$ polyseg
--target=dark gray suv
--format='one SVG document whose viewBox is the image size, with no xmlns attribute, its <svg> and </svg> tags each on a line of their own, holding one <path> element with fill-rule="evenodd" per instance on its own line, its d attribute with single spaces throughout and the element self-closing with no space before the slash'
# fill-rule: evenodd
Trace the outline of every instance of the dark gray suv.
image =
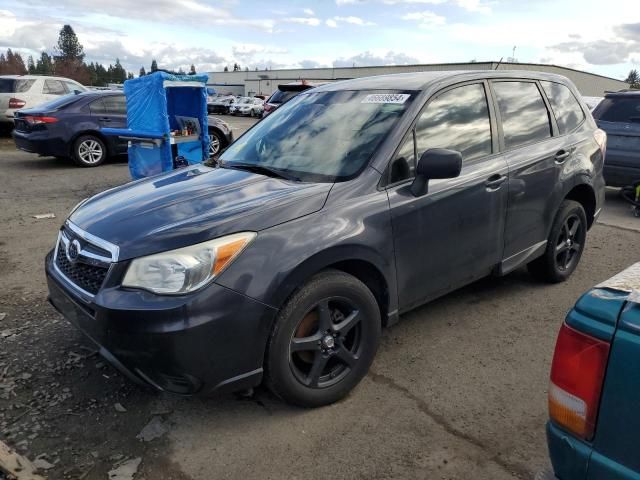
<svg viewBox="0 0 640 480">
<path fill-rule="evenodd" d="M 320 406 L 341 399 L 365 376 L 376 352 L 382 328 L 398 320 L 399 314 L 489 274 L 503 275 L 526 264 L 535 276 L 555 283 L 566 279 L 578 265 L 589 229 L 600 211 L 604 196 L 603 159 L 606 140 L 569 80 L 556 75 L 505 71 L 409 73 L 336 82 L 301 93 L 249 130 L 226 150 L 215 166 L 193 166 L 112 189 L 85 201 L 69 215 L 45 264 L 52 304 L 99 346 L 101 354 L 131 378 L 161 390 L 184 394 L 207 393 L 253 386 L 263 381 L 284 400 L 305 406 Z"/>
<path fill-rule="evenodd" d="M 604 170 L 604 175 L 607 185 L 615 187 L 625 187 L 640 181 L 640 91 L 625 91 L 623 92 L 607 93 L 603 101 L 594 109 L 593 114 L 598 126 L 607 133 L 607 152 Z"/>
</svg>

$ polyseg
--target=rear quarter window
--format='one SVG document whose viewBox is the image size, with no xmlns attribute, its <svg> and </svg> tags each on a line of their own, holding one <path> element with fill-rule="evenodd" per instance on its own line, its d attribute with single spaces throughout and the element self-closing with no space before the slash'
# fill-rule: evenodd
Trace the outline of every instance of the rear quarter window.
<svg viewBox="0 0 640 480">
<path fill-rule="evenodd" d="M 26 79 L 0 78 L 0 93 L 23 93 L 29 91 L 31 87 L 35 81 L 34 79 L 28 80 Z"/>
<path fill-rule="evenodd" d="M 568 87 L 559 83 L 542 81 L 541 84 L 546 94 L 555 116 L 560 133 L 561 135 L 572 131 L 584 121 L 585 117 L 584 113 L 578 101 Z"/>
<path fill-rule="evenodd" d="M 623 96 L 615 97 L 606 97 L 596 108 L 593 113 L 594 119 L 610 122 L 622 122 L 626 123 L 635 122 L 640 122 L 640 94 L 636 97 Z"/>
</svg>

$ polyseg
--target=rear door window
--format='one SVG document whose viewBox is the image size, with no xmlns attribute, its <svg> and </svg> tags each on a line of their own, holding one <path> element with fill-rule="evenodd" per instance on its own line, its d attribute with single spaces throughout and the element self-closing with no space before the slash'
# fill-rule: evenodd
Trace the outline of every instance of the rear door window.
<svg viewBox="0 0 640 480">
<path fill-rule="evenodd" d="M 444 148 L 459 151 L 466 162 L 492 153 L 492 143 L 490 118 L 485 90 L 483 84 L 473 84 L 452 89 L 441 94 L 431 101 L 419 118 L 416 128 L 417 159 L 427 150 L 433 148 Z"/>
<path fill-rule="evenodd" d="M 61 81 L 57 80 L 47 79 L 44 84 L 43 91 L 44 94 L 63 95 L 67 93 L 64 85 Z"/>
<path fill-rule="evenodd" d="M 10 78 L 0 78 L 0 93 L 23 93 L 29 91 L 35 80 L 16 79 Z"/>
<path fill-rule="evenodd" d="M 622 122 L 626 123 L 635 122 L 640 122 L 640 94 L 637 96 L 622 96 L 606 97 L 596 108 L 593 113 L 594 118 L 600 120 L 610 122 Z"/>
<path fill-rule="evenodd" d="M 585 117 L 584 113 L 579 103 L 571 91 L 567 86 L 554 82 L 543 81 L 541 84 L 546 94 L 555 116 L 560 133 L 561 135 L 572 131 L 584 121 Z"/>
<path fill-rule="evenodd" d="M 551 127 L 549 113 L 536 84 L 532 82 L 500 81 L 491 83 L 496 96 L 501 116 L 505 147 L 509 149 L 537 142 L 551 137 Z"/>
<path fill-rule="evenodd" d="M 104 115 L 106 112 L 104 103 L 102 98 L 100 98 L 91 102 L 89 106 L 91 114 L 96 115 Z"/>
<path fill-rule="evenodd" d="M 105 108 L 107 114 L 118 115 L 125 115 L 127 114 L 125 97 L 122 95 L 115 95 L 111 96 L 108 96 L 103 99 Z"/>
</svg>

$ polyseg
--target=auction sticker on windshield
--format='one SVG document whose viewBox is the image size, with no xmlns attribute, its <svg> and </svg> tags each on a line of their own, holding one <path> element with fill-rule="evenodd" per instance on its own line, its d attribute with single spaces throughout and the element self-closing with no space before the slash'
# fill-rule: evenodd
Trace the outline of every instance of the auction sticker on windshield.
<svg viewBox="0 0 640 480">
<path fill-rule="evenodd" d="M 410 96 L 410 94 L 370 94 L 365 97 L 360 103 L 387 104 L 403 104 Z"/>
</svg>

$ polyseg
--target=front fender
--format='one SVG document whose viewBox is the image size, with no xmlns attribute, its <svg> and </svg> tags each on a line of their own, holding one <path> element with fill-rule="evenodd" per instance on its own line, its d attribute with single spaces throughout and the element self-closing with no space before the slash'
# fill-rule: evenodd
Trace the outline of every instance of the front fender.
<svg viewBox="0 0 640 480">
<path fill-rule="evenodd" d="M 387 284 L 390 311 L 397 309 L 397 297 L 392 232 L 386 192 L 375 192 L 349 201 L 259 232 L 255 240 L 230 266 L 216 282 L 275 308 L 280 308 L 293 291 L 316 273 L 332 265 L 349 260 L 359 260 L 369 264 L 381 273 Z"/>
</svg>

